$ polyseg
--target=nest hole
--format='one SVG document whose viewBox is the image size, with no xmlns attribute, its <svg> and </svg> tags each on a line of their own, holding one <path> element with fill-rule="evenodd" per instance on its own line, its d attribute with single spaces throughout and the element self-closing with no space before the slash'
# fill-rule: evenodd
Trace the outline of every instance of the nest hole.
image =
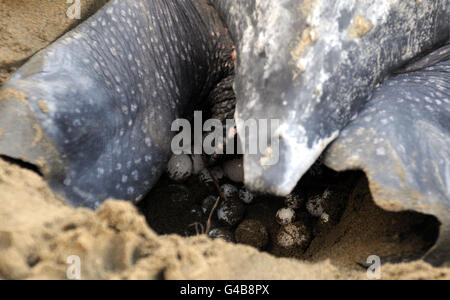
<svg viewBox="0 0 450 300">
<path fill-rule="evenodd" d="M 296 221 L 307 225 L 311 234 L 306 245 L 284 248 L 279 245 L 277 238 L 282 226 L 277 223 L 276 216 L 278 210 L 286 206 L 286 199 L 265 195 L 257 194 L 254 201 L 245 207 L 245 213 L 242 221 L 257 220 L 264 226 L 268 234 L 268 243 L 255 243 L 259 245 L 265 244 L 261 250 L 276 256 L 294 258 L 311 262 L 330 260 L 336 264 L 350 266 L 357 268 L 365 265 L 367 258 L 374 255 L 379 256 L 383 263 L 397 263 L 417 260 L 423 257 L 437 241 L 441 224 L 435 217 L 411 211 L 397 212 L 387 212 L 376 205 L 371 195 L 367 178 L 362 171 L 354 171 L 337 173 L 321 165 L 320 169 L 314 167 L 299 183 L 292 195 L 297 196 L 303 200 L 296 212 Z M 210 195 L 217 196 L 213 187 L 206 186 L 195 176 L 182 184 L 172 182 L 167 176 L 163 176 L 153 190 L 139 205 L 149 224 L 160 235 L 175 234 L 186 237 L 203 234 L 208 220 L 209 212 L 203 212 L 202 201 Z M 308 199 L 317 195 L 321 195 L 326 191 L 331 191 L 331 195 L 325 205 L 330 218 L 325 223 L 323 218 L 311 216 L 307 208 Z M 227 239 L 236 244 L 236 232 L 239 225 L 231 226 L 221 223 L 217 218 L 217 213 L 214 213 L 211 222 L 211 229 L 219 228 L 228 232 Z M 225 179 L 221 179 L 219 184 L 230 183 Z M 261 235 L 261 239 L 267 239 L 267 236 Z M 255 244 L 253 235 L 253 241 L 246 244 Z"/>
</svg>

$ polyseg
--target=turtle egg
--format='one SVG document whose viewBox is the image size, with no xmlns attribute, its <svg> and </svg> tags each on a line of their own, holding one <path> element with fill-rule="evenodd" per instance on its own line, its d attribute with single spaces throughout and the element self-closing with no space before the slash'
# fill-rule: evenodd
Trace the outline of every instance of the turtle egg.
<svg viewBox="0 0 450 300">
<path fill-rule="evenodd" d="M 326 213 L 323 206 L 325 201 L 330 197 L 331 193 L 328 189 L 322 195 L 316 196 L 309 199 L 306 205 L 306 207 L 308 211 L 312 216 L 317 217 L 321 217 Z"/>
<path fill-rule="evenodd" d="M 291 194 L 287 196 L 285 200 L 285 206 L 289 208 L 295 209 L 299 209 L 303 203 L 303 200 L 301 196 L 293 194 Z"/>
<path fill-rule="evenodd" d="M 294 222 L 296 217 L 295 211 L 291 208 L 282 208 L 277 212 L 276 217 L 276 221 L 282 226 L 290 224 Z"/>
<path fill-rule="evenodd" d="M 330 217 L 327 213 L 323 213 L 320 217 L 322 222 L 324 223 L 328 223 L 330 221 Z"/>
<path fill-rule="evenodd" d="M 199 176 L 200 181 L 206 184 L 214 182 L 211 176 L 210 171 L 206 168 L 200 172 L 198 176 Z"/>
<path fill-rule="evenodd" d="M 223 179 L 224 175 L 224 172 L 222 168 L 218 166 L 213 168 L 212 168 L 210 172 L 211 175 L 217 180 L 219 180 Z"/>
<path fill-rule="evenodd" d="M 253 202 L 254 198 L 254 194 L 248 190 L 244 188 L 239 190 L 239 199 L 246 204 L 251 204 Z"/>
<path fill-rule="evenodd" d="M 311 240 L 311 233 L 309 229 L 306 225 L 301 222 L 297 222 L 282 227 L 278 233 L 276 240 L 277 245 L 283 248 L 288 249 L 296 247 L 306 248 L 309 244 Z"/>
<path fill-rule="evenodd" d="M 202 203 L 202 210 L 205 215 L 209 215 L 214 206 L 217 201 L 217 197 L 211 195 L 204 199 Z"/>
<path fill-rule="evenodd" d="M 312 216 L 317 217 L 321 217 L 321 216 L 324 212 L 324 210 L 322 206 L 323 200 L 324 199 L 320 196 L 316 196 L 308 200 L 306 207 L 308 211 Z"/>
<path fill-rule="evenodd" d="M 269 241 L 269 236 L 266 228 L 261 222 L 257 220 L 253 220 L 249 219 L 250 220 L 244 220 L 238 227 L 235 232 L 236 242 L 247 245 L 252 246 L 260 250 L 266 247 Z"/>
<path fill-rule="evenodd" d="M 214 240 L 217 239 L 221 239 L 227 242 L 233 242 L 233 233 L 230 231 L 226 229 L 222 228 L 214 228 L 209 231 L 208 234 L 209 237 Z"/>
<path fill-rule="evenodd" d="M 234 226 L 238 224 L 243 218 L 245 213 L 245 208 L 244 204 L 235 198 L 228 198 L 228 201 L 222 201 L 217 212 L 217 216 L 220 221 L 225 224 L 230 226 Z"/>
<path fill-rule="evenodd" d="M 227 177 L 228 178 L 232 181 L 237 183 L 241 183 L 245 181 L 244 180 L 243 159 L 233 159 L 235 160 L 230 160 L 225 162 L 223 165 L 224 172 Z"/>
<path fill-rule="evenodd" d="M 193 167 L 191 159 L 188 155 L 173 155 L 168 164 L 167 170 L 170 178 L 171 179 L 175 181 L 180 182 L 187 180 L 192 174 Z"/>
<path fill-rule="evenodd" d="M 235 198 L 238 196 L 239 190 L 234 186 L 230 184 L 225 184 L 220 187 L 220 188 L 223 193 L 224 194 L 226 198 L 231 199 L 231 198 Z"/>
</svg>

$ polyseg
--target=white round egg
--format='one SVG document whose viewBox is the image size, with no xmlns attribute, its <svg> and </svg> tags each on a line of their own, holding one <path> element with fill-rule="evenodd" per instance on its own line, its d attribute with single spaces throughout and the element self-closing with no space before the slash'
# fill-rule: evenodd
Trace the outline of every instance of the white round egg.
<svg viewBox="0 0 450 300">
<path fill-rule="evenodd" d="M 192 161 L 190 157 L 187 155 L 181 154 L 183 155 L 173 155 L 168 164 L 167 170 L 170 178 L 171 179 L 177 182 L 181 182 L 186 180 L 192 175 L 193 167 Z"/>
<path fill-rule="evenodd" d="M 295 213 L 294 209 L 290 208 L 282 208 L 277 212 L 276 217 L 276 219 L 279 224 L 283 226 L 290 224 L 294 222 L 296 217 L 296 213 Z"/>
<path fill-rule="evenodd" d="M 277 245 L 283 248 L 288 249 L 295 247 L 300 247 L 304 248 L 310 243 L 311 239 L 311 234 L 309 229 L 304 224 L 300 222 L 296 222 L 282 227 L 279 232 L 276 241 Z"/>
</svg>

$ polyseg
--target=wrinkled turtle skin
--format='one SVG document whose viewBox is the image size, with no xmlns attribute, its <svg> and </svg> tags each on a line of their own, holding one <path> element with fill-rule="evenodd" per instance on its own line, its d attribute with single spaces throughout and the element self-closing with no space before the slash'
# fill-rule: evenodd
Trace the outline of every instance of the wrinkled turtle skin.
<svg viewBox="0 0 450 300">
<path fill-rule="evenodd" d="M 449 39 L 448 0 L 422 1 L 385 0 L 373 1 L 342 0 L 338 1 L 310 0 L 291 0 L 271 1 L 211 0 L 229 28 L 235 43 L 238 56 L 235 89 L 237 99 L 236 120 L 238 131 L 243 133 L 245 122 L 251 119 L 279 119 L 282 123 L 272 131 L 273 141 L 279 139 L 279 163 L 268 166 L 264 164 L 267 153 L 245 156 L 245 182 L 250 188 L 282 196 L 290 193 L 299 180 L 331 142 L 336 139 L 343 128 L 363 109 L 375 87 L 386 79 L 390 73 L 420 54 Z M 241 136 L 243 143 L 256 143 L 258 136 Z"/>
<path fill-rule="evenodd" d="M 171 121 L 188 114 L 199 104 L 210 101 L 207 95 L 227 91 L 227 100 L 233 72 L 233 41 L 237 52 L 235 90 L 237 107 L 235 116 L 240 137 L 247 143 L 258 143 L 257 137 L 244 135 L 245 122 L 252 119 L 278 119 L 282 123 L 270 132 L 275 142 L 269 152 L 244 156 L 245 183 L 251 189 L 278 195 L 288 195 L 303 175 L 330 144 L 335 141 L 325 155 L 326 164 L 337 170 L 363 169 L 368 175 L 374 197 L 378 204 L 389 210 L 412 209 L 437 216 L 442 223 L 440 239 L 427 258 L 436 264 L 449 260 L 449 199 L 448 138 L 449 130 L 448 107 L 448 59 L 445 53 L 428 52 L 449 42 L 449 0 L 417 1 L 389 0 L 369 1 L 347 0 L 332 1 L 318 0 L 209 0 L 198 0 L 176 1 L 152 0 L 112 0 L 94 16 L 35 56 L 19 70 L 3 88 L 0 95 L 0 154 L 36 165 L 56 192 L 72 204 L 95 208 L 108 197 L 137 201 L 154 185 L 163 171 L 170 152 Z M 212 103 L 214 115 L 228 116 L 229 102 Z M 268 166 L 262 163 L 278 149 L 279 163 Z"/>
<path fill-rule="evenodd" d="M 171 127 L 172 121 L 189 113 L 197 103 L 208 96 L 208 91 L 232 72 L 232 42 L 217 13 L 206 1 L 122 0 L 112 0 L 92 17 L 39 53 L 17 71 L 8 83 L 3 87 L 0 105 L 0 127 L 2 134 L 0 141 L 0 153 L 38 166 L 55 191 L 74 205 L 95 208 L 107 198 L 112 198 L 139 201 L 157 181 L 164 170 L 171 153 L 170 146 L 172 136 Z"/>
<path fill-rule="evenodd" d="M 330 143 L 337 139 L 325 156 L 327 165 L 337 170 L 363 169 L 369 177 L 372 192 L 377 203 L 388 210 L 413 210 L 436 216 L 442 224 L 439 240 L 427 257 L 429 261 L 437 264 L 450 260 L 450 152 L 449 135 L 450 129 L 449 100 L 448 45 L 428 55 L 431 50 L 449 42 L 450 5 L 449 1 L 299 1 L 294 0 L 265 1 L 212 0 L 230 30 L 235 42 L 238 56 L 235 87 L 237 105 L 236 121 L 241 138 L 247 119 L 281 119 L 280 127 L 272 131 L 273 137 L 279 137 L 279 163 L 271 166 L 263 165 L 264 153 L 245 156 L 245 183 L 250 188 L 279 195 L 289 194 L 298 181 Z M 243 143 L 256 141 L 254 136 L 244 136 Z M 405 73 L 391 79 L 392 73 Z"/>
<path fill-rule="evenodd" d="M 405 70 L 415 70 L 392 78 L 375 90 L 370 100 L 357 119 L 344 129 L 339 138 L 326 152 L 325 163 L 330 167 L 338 171 L 357 169 L 364 170 L 369 179 L 371 191 L 376 203 L 383 208 L 392 211 L 412 210 L 436 216 L 441 223 L 439 240 L 427 257 L 431 262 L 450 261 L 450 58 L 450 46 L 448 45 L 406 67 Z"/>
</svg>

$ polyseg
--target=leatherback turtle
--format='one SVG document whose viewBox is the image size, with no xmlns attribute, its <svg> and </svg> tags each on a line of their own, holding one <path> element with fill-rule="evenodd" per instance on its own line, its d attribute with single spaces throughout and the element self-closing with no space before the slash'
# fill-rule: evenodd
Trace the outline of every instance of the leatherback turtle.
<svg viewBox="0 0 450 300">
<path fill-rule="evenodd" d="M 364 170 L 369 179 L 372 194 L 377 204 L 390 211 L 399 211 L 412 210 L 436 216 L 441 223 L 440 236 L 435 248 L 427 255 L 431 261 L 444 261 L 450 259 L 450 44 L 403 68 L 405 72 L 390 79 L 375 90 L 370 100 L 358 117 L 345 128 L 338 139 L 326 152 L 325 163 L 332 168 L 339 171 L 351 169 L 359 169 Z"/>
<path fill-rule="evenodd" d="M 449 46 L 439 47 L 449 43 L 450 5 L 449 1 L 313 1 L 261 1 L 215 0 L 216 5 L 232 34 L 238 54 L 235 89 L 237 99 L 236 122 L 243 142 L 256 143 L 257 136 L 244 136 L 245 121 L 251 118 L 282 120 L 279 128 L 272 133 L 275 140 L 279 139 L 279 162 L 271 166 L 261 164 L 267 154 L 246 155 L 244 162 L 245 183 L 250 188 L 279 195 L 287 195 L 303 175 L 330 144 L 337 139 L 325 154 L 325 163 L 336 170 L 363 169 L 369 178 L 374 199 L 381 206 L 390 210 L 414 210 L 437 216 L 442 225 L 439 240 L 426 258 L 433 262 L 450 261 L 450 157 L 449 152 L 450 116 L 449 74 L 448 70 Z"/>
<path fill-rule="evenodd" d="M 448 1 L 355 1 L 351 0 L 331 1 L 300 1 L 296 0 L 264 1 L 214 0 L 217 7 L 230 30 L 235 41 L 239 59 L 236 74 L 235 90 L 237 99 L 236 120 L 239 132 L 243 132 L 242 125 L 247 119 L 278 119 L 282 121 L 278 129 L 273 134 L 280 139 L 280 162 L 268 168 L 260 163 L 265 153 L 245 157 L 245 182 L 252 188 L 280 195 L 288 194 L 329 144 L 338 137 L 340 132 L 351 120 L 355 118 L 367 102 L 368 97 L 375 87 L 386 79 L 394 70 L 420 54 L 449 39 Z M 256 136 L 247 136 L 244 142 L 252 141 Z"/>
<path fill-rule="evenodd" d="M 108 197 L 137 201 L 156 183 L 162 173 L 171 154 L 171 122 L 186 114 L 204 99 L 215 85 L 232 73 L 234 65 L 232 60 L 233 44 L 216 11 L 206 1 L 114 0 L 107 4 L 91 18 L 35 56 L 14 74 L 10 81 L 4 86 L 0 106 L 0 127 L 2 131 L 0 142 L 0 152 L 5 155 L 37 165 L 55 191 L 74 205 L 95 208 Z"/>
<path fill-rule="evenodd" d="M 237 102 L 235 118 L 240 136 L 248 143 L 257 143 L 257 137 L 245 134 L 244 125 L 247 119 L 277 119 L 282 122 L 271 134 L 279 142 L 279 163 L 267 167 L 260 162 L 270 154 L 245 155 L 245 183 L 252 189 L 279 195 L 287 195 L 328 145 L 342 135 L 326 154 L 326 163 L 335 169 L 362 168 L 368 172 L 373 190 L 381 186 L 380 193 L 374 192 L 376 198 L 390 187 L 382 177 L 380 157 L 396 161 L 399 169 L 388 169 L 396 199 L 402 205 L 394 207 L 422 210 L 419 203 L 427 203 L 444 224 L 448 220 L 449 188 L 448 152 L 439 148 L 448 142 L 448 85 L 445 61 L 446 48 L 408 66 L 409 60 L 449 42 L 449 0 L 421 1 L 385 0 L 373 1 L 341 0 L 337 1 L 305 0 L 197 0 L 175 1 L 151 0 L 111 0 L 106 6 L 78 27 L 35 56 L 19 70 L 3 88 L 0 98 L 0 154 L 37 165 L 54 190 L 72 204 L 95 207 L 108 197 L 137 201 L 151 188 L 163 171 L 170 153 L 171 123 L 175 119 L 188 113 L 222 81 L 229 83 L 234 68 L 233 41 L 237 52 L 235 90 Z M 375 140 L 361 139 L 361 131 L 376 131 L 385 122 L 381 111 L 387 111 L 388 126 L 370 136 L 383 141 L 375 147 Z M 407 120 L 417 120 L 421 130 L 406 136 Z M 412 109 L 401 116 L 403 99 Z M 433 171 L 437 181 L 419 179 Z M 426 140 L 436 151 L 427 151 L 430 147 L 415 147 Z M 389 79 L 396 70 L 409 73 Z M 411 186 L 418 191 L 405 200 Z M 418 94 L 409 97 L 413 85 Z M 446 208 L 440 216 L 436 207 Z M 432 192 L 439 196 L 431 200 Z"/>
</svg>

